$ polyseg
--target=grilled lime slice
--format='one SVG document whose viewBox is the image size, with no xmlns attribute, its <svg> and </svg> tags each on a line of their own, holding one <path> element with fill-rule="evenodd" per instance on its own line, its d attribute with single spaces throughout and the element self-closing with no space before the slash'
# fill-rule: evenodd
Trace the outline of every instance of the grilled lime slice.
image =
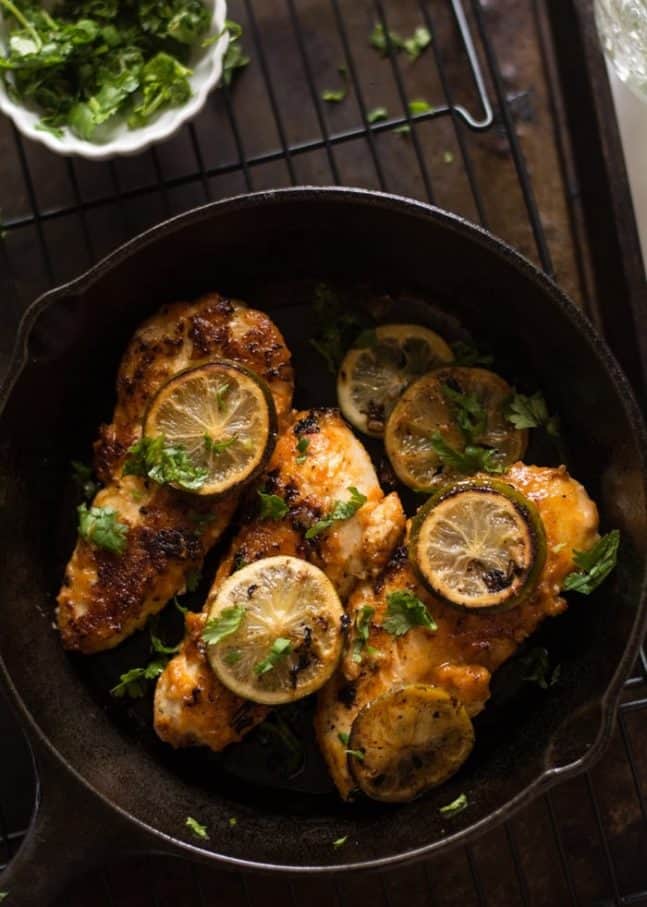
<svg viewBox="0 0 647 907">
<path fill-rule="evenodd" d="M 470 482 L 460 482 L 442 489 L 424 505 L 413 519 L 409 543 L 409 556 L 424 582 L 433 593 L 453 605 L 473 611 L 506 609 L 517 605 L 531 594 L 536 586 L 545 561 L 546 545 L 543 523 L 534 505 L 511 486 L 499 481 L 478 479 Z"/>
<path fill-rule="evenodd" d="M 224 582 L 209 605 L 209 619 L 202 638 L 208 645 L 208 655 L 211 666 L 222 683 L 239 696 L 262 704 L 277 705 L 303 698 L 321 687 L 333 673 L 341 654 L 343 639 L 342 627 L 344 612 L 338 596 L 330 581 L 320 569 L 300 559 L 288 556 L 278 556 L 257 561 L 239 570 Z"/>
<path fill-rule="evenodd" d="M 351 348 L 345 356 L 338 374 L 337 389 L 339 405 L 346 419 L 357 429 L 370 436 L 379 437 L 383 435 L 386 421 L 398 398 L 411 382 L 435 367 L 452 361 L 454 357 L 451 348 L 438 334 L 423 326 L 408 324 L 391 324 L 378 327 L 370 333 L 368 343 L 364 346 Z"/>
<path fill-rule="evenodd" d="M 394 470 L 403 483 L 416 490 L 430 490 L 442 480 L 479 471 L 484 467 L 489 471 L 500 471 L 523 456 L 527 442 L 527 432 L 515 429 L 505 416 L 505 406 L 512 394 L 512 389 L 503 378 L 487 369 L 449 366 L 437 369 L 414 382 L 398 400 L 388 420 L 385 433 L 386 450 Z M 439 441 L 445 451 L 455 452 L 456 456 L 443 456 Z"/>
<path fill-rule="evenodd" d="M 152 400 L 144 419 L 144 435 L 149 438 L 163 438 L 166 447 L 178 451 L 188 459 L 188 465 L 203 479 L 194 490 L 196 494 L 207 495 L 221 494 L 254 479 L 265 465 L 272 451 L 276 438 L 277 417 L 272 397 L 265 383 L 254 373 L 234 363 L 222 360 L 210 362 L 181 372 L 165 383 Z"/>
<path fill-rule="evenodd" d="M 466 760 L 474 746 L 474 729 L 463 705 L 440 688 L 422 683 L 394 687 L 364 707 L 353 721 L 348 745 L 350 770 L 359 788 L 370 798 L 386 802 L 406 802 L 441 784 L 454 774 Z"/>
</svg>

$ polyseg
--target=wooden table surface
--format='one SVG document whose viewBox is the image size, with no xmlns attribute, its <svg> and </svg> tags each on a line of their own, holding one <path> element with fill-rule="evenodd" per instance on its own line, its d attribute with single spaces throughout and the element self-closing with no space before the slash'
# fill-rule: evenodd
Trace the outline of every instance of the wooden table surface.
<svg viewBox="0 0 647 907">
<path fill-rule="evenodd" d="M 192 126 L 151 152 L 112 163 L 69 162 L 20 139 L 6 119 L 0 122 L 0 206 L 9 230 L 0 247 L 0 293 L 4 317 L 0 354 L 6 360 L 21 311 L 40 292 L 75 275 L 124 240 L 164 218 L 205 202 L 247 191 L 301 183 L 361 185 L 429 200 L 490 228 L 541 264 L 599 324 L 594 263 L 589 248 L 544 4 L 530 0 L 485 0 L 463 3 L 494 111 L 492 125 L 481 131 L 470 129 L 455 115 L 430 116 L 407 138 L 389 129 L 366 133 L 365 110 L 385 105 L 396 118 L 404 116 L 403 98 L 423 98 L 438 109 L 448 100 L 465 106 L 474 119 L 485 118 L 449 0 L 231 0 L 229 15 L 244 24 L 252 64 L 237 80 L 230 95 L 217 91 Z M 106 853 L 107 869 L 79 878 L 60 901 L 60 907 L 194 907 L 198 905 L 361 905 L 400 907 L 473 905 L 647 904 L 647 743 L 646 718 L 647 664 L 643 658 L 627 685 L 616 732 L 604 759 L 589 773 L 564 783 L 471 846 L 435 860 L 387 873 L 327 880 L 247 876 L 151 857 L 114 866 Z M 0 703 L 0 830 L 8 861 L 28 820 L 34 788 L 24 745 L 12 719 Z M 380 59 L 366 40 L 378 15 L 385 10 L 390 27 L 407 34 L 430 14 L 440 60 L 429 51 L 414 65 Z M 325 105 L 319 93 L 339 82 L 338 65 L 348 65 L 351 89 L 343 104 Z M 474 10 L 481 10 L 491 46 L 484 44 Z"/>
</svg>

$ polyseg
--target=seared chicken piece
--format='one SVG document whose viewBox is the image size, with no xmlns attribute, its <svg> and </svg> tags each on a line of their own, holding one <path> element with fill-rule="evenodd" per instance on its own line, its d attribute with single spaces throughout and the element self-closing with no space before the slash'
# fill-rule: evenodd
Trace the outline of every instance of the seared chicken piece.
<svg viewBox="0 0 647 907">
<path fill-rule="evenodd" d="M 535 503 L 546 530 L 547 558 L 534 594 L 525 602 L 505 612 L 472 613 L 458 610 L 433 597 L 419 582 L 410 565 L 404 548 L 397 551 L 382 576 L 376 582 L 359 585 L 347 606 L 352 625 L 363 607 L 373 608 L 370 632 L 359 664 L 352 659 L 352 645 L 347 645 L 339 671 L 320 692 L 315 722 L 318 740 L 334 781 L 344 799 L 355 786 L 348 767 L 345 739 L 358 712 L 388 689 L 402 683 L 434 684 L 462 702 L 472 717 L 483 709 L 490 695 L 489 684 L 492 674 L 546 618 L 561 614 L 568 605 L 560 593 L 565 576 L 574 569 L 572 549 L 587 550 L 597 541 L 598 511 L 581 484 L 570 477 L 565 467 L 545 468 L 516 463 L 503 478 Z M 408 589 L 423 601 L 439 627 L 435 632 L 417 626 L 398 638 L 382 629 L 390 593 Z"/>
<path fill-rule="evenodd" d="M 112 424 L 102 426 L 95 447 L 95 466 L 98 477 L 105 486 L 95 497 L 92 507 L 115 508 L 119 522 L 128 525 L 127 546 L 121 556 L 79 539 L 66 570 L 58 600 L 57 619 L 64 647 L 88 654 L 113 647 L 145 624 L 149 616 L 161 610 L 171 597 L 184 591 L 188 574 L 200 569 L 204 557 L 229 524 L 240 498 L 237 493 L 217 498 L 194 495 L 135 476 L 121 476 L 128 448 L 141 437 L 143 419 L 150 400 L 167 380 L 185 368 L 213 359 L 227 359 L 243 364 L 261 376 L 269 385 L 280 420 L 290 411 L 293 389 L 293 375 L 289 352 L 278 329 L 266 314 L 212 293 L 192 303 L 178 303 L 164 307 L 137 329 L 122 360 L 117 379 L 117 401 Z"/>
<path fill-rule="evenodd" d="M 315 564 L 327 573 L 343 600 L 348 596 L 358 582 L 377 576 L 404 535 L 405 517 L 397 494 L 383 495 L 368 454 L 335 410 L 313 410 L 297 414 L 280 437 L 264 478 L 263 491 L 282 497 L 290 511 L 282 520 L 261 519 L 258 514 L 258 498 L 250 498 L 240 531 L 219 568 L 202 614 L 187 614 L 187 635 L 180 652 L 169 664 L 158 682 L 155 697 L 155 728 L 161 738 L 174 746 L 206 745 L 216 752 L 236 741 L 266 716 L 268 708 L 244 701 L 224 688 L 209 668 L 200 634 L 211 602 L 223 581 L 238 568 L 259 559 L 277 555 L 298 556 Z M 349 487 L 355 487 L 368 499 L 350 519 L 333 523 L 329 529 L 312 540 L 305 540 L 306 530 L 333 509 L 335 502 L 350 500 Z M 304 454 L 296 448 L 300 438 L 309 441 Z"/>
</svg>

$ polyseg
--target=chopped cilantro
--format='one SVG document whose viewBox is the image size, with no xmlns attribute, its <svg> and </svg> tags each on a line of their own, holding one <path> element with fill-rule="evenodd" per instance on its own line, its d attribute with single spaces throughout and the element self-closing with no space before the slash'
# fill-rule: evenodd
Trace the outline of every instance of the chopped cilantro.
<svg viewBox="0 0 647 907">
<path fill-rule="evenodd" d="M 375 611 L 373 607 L 366 605 L 360 608 L 355 617 L 355 625 L 356 635 L 352 649 L 352 660 L 356 663 L 362 662 L 362 654 L 367 644 L 369 637 L 371 625 L 371 621 Z"/>
<path fill-rule="evenodd" d="M 425 99 L 416 99 L 408 102 L 408 109 L 411 116 L 432 112 L 435 109 Z"/>
<path fill-rule="evenodd" d="M 333 846 L 334 848 L 338 848 L 344 845 L 347 841 L 349 836 L 347 835 L 344 836 L 337 839 L 333 842 Z"/>
<path fill-rule="evenodd" d="M 499 460 L 500 455 L 498 450 L 475 445 L 467 445 L 463 451 L 456 450 L 445 441 L 440 433 L 436 431 L 431 438 L 432 446 L 443 464 L 461 473 L 471 474 L 480 471 L 484 471 L 495 474 L 501 474 L 505 471 L 505 467 Z"/>
<path fill-rule="evenodd" d="M 296 458 L 296 463 L 300 465 L 306 461 L 308 448 L 310 444 L 310 440 L 306 437 L 301 436 L 298 440 L 296 446 L 296 450 L 298 454 Z"/>
<path fill-rule="evenodd" d="M 99 488 L 99 484 L 93 479 L 93 470 L 91 466 L 80 461 L 72 460 L 71 464 L 75 479 L 86 501 L 92 500 Z"/>
<path fill-rule="evenodd" d="M 386 120 L 388 117 L 388 111 L 386 107 L 382 106 L 378 106 L 370 110 L 367 114 L 367 122 L 370 124 Z"/>
<path fill-rule="evenodd" d="M 118 513 L 116 509 L 107 507 L 92 507 L 88 509 L 87 505 L 82 504 L 77 508 L 78 518 L 78 530 L 80 537 L 98 547 L 103 548 L 113 553 L 122 554 L 127 544 L 128 525 L 118 522 Z"/>
<path fill-rule="evenodd" d="M 208 621 L 205 626 L 201 635 L 202 640 L 209 645 L 215 645 L 223 639 L 235 633 L 240 627 L 246 612 L 246 608 L 242 605 L 235 605 L 230 607 L 223 609 L 219 616 Z"/>
<path fill-rule="evenodd" d="M 348 745 L 350 737 L 349 733 L 343 732 L 339 732 L 338 734 L 338 738 L 343 745 L 346 746 Z"/>
<path fill-rule="evenodd" d="M 228 821 L 229 826 L 233 828 L 237 825 L 238 821 L 236 817 L 230 817 Z"/>
<path fill-rule="evenodd" d="M 0 7 L 4 7 L 8 30 L 7 51 L 0 59 L 0 69 L 10 73 L 10 90 L 16 99 L 34 106 L 42 115 L 37 127 L 61 138 L 65 126 L 84 140 L 102 141 L 112 127 L 125 119 L 130 129 L 144 125 L 165 108 L 185 103 L 191 95 L 190 72 L 181 62 L 209 28 L 211 16 L 206 4 L 198 0 L 168 0 L 164 3 L 142 0 L 136 4 L 87 0 L 69 0 L 49 6 L 0 0 Z"/>
<path fill-rule="evenodd" d="M 284 659 L 292 652 L 292 645 L 290 640 L 279 636 L 273 643 L 267 656 L 254 666 L 254 672 L 259 677 L 272 670 Z"/>
<path fill-rule="evenodd" d="M 346 98 L 348 91 L 348 74 L 345 66 L 339 66 L 338 71 L 344 83 L 343 88 L 336 90 L 327 89 L 322 92 L 321 99 L 327 102 L 338 103 L 342 101 Z"/>
<path fill-rule="evenodd" d="M 192 465 L 185 449 L 180 446 L 168 445 L 162 435 L 155 438 L 143 437 L 130 448 L 122 471 L 123 475 L 137 475 L 147 477 L 159 484 L 172 484 L 193 492 L 203 486 L 209 474 L 205 468 Z"/>
<path fill-rule="evenodd" d="M 450 345 L 455 356 L 452 365 L 459 366 L 467 366 L 469 367 L 479 365 L 487 366 L 492 365 L 494 360 L 492 355 L 480 352 L 473 344 L 462 341 L 456 341 Z"/>
<path fill-rule="evenodd" d="M 455 800 L 443 807 L 439 808 L 439 812 L 444 815 L 452 816 L 466 809 L 468 805 L 468 800 L 466 795 L 462 792 Z"/>
<path fill-rule="evenodd" d="M 384 629 L 392 635 L 399 636 L 405 635 L 413 627 L 421 626 L 433 631 L 437 630 L 437 624 L 428 612 L 424 603 L 415 595 L 407 590 L 399 590 L 387 595 L 387 610 L 388 616 L 383 625 Z"/>
<path fill-rule="evenodd" d="M 187 817 L 185 825 L 193 834 L 197 838 L 205 840 L 210 838 L 209 837 L 206 826 L 200 823 L 195 819 L 191 817 Z"/>
<path fill-rule="evenodd" d="M 244 51 L 241 44 L 239 43 L 243 33 L 242 25 L 228 18 L 225 22 L 225 27 L 229 33 L 229 44 L 223 60 L 223 69 L 222 82 L 226 87 L 230 86 L 236 74 L 241 70 L 247 67 L 252 60 Z"/>
<path fill-rule="evenodd" d="M 409 38 L 404 38 L 397 33 L 384 27 L 381 23 L 377 23 L 374 28 L 369 38 L 369 43 L 383 56 L 387 56 L 391 50 L 396 53 L 404 50 L 414 63 L 431 42 L 431 35 L 428 29 L 423 26 L 417 27 Z"/>
<path fill-rule="evenodd" d="M 442 389 L 443 394 L 451 406 L 455 420 L 464 437 L 466 444 L 473 444 L 485 432 L 487 425 L 487 411 L 475 393 L 463 393 L 447 384 L 443 384 Z"/>
<path fill-rule="evenodd" d="M 258 494 L 261 500 L 260 519 L 282 520 L 289 512 L 289 507 L 283 498 L 277 495 L 259 491 Z"/>
<path fill-rule="evenodd" d="M 214 441 L 209 434 L 204 434 L 204 444 L 206 452 L 210 454 L 216 455 L 220 454 L 236 443 L 237 439 L 236 435 L 221 441 Z"/>
<path fill-rule="evenodd" d="M 399 134 L 404 136 L 408 136 L 411 132 L 411 128 L 410 124 L 406 123 L 399 126 L 394 129 L 394 133 Z"/>
<path fill-rule="evenodd" d="M 122 698 L 126 696 L 133 698 L 142 698 L 146 690 L 146 681 L 155 680 L 161 675 L 168 663 L 168 658 L 162 655 L 151 660 L 146 666 L 132 669 L 120 675 L 119 683 L 110 690 L 111 694 L 117 698 Z"/>
<path fill-rule="evenodd" d="M 450 164 L 454 162 L 454 156 L 452 152 L 448 150 L 446 150 L 443 154 L 443 160 L 445 164 Z"/>
<path fill-rule="evenodd" d="M 544 690 L 555 685 L 558 681 L 561 670 L 559 665 L 552 669 L 547 649 L 543 647 L 536 647 L 532 649 L 520 660 L 525 669 L 523 679 L 527 682 L 536 684 Z"/>
<path fill-rule="evenodd" d="M 574 591 L 587 595 L 594 591 L 607 577 L 616 565 L 621 533 L 616 529 L 603 536 L 587 551 L 573 551 L 573 558 L 577 569 L 566 577 L 562 588 L 567 591 Z"/>
<path fill-rule="evenodd" d="M 345 353 L 363 326 L 361 317 L 341 301 L 336 293 L 326 283 L 319 283 L 315 289 L 313 307 L 313 313 L 317 328 L 316 336 L 310 340 L 311 345 L 320 353 L 325 360 L 329 371 L 335 375 Z"/>
<path fill-rule="evenodd" d="M 349 501 L 344 502 L 338 501 L 335 503 L 332 510 L 328 516 L 318 521 L 308 529 L 305 535 L 305 539 L 313 539 L 323 532 L 329 529 L 335 522 L 350 519 L 366 502 L 367 498 L 354 487 L 349 487 L 348 490 L 351 496 Z"/>
<path fill-rule="evenodd" d="M 365 754 L 363 750 L 346 749 L 345 751 L 347 755 L 355 758 L 362 763 L 365 759 Z"/>
</svg>

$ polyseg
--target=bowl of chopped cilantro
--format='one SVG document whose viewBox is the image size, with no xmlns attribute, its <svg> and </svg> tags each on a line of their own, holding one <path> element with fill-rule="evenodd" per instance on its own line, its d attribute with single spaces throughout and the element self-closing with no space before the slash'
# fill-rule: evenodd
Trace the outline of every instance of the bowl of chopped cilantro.
<svg viewBox="0 0 647 907">
<path fill-rule="evenodd" d="M 24 135 L 42 143 L 56 153 L 100 159 L 133 154 L 167 138 L 201 109 L 210 90 L 217 84 L 223 72 L 224 56 L 229 44 L 239 36 L 233 23 L 226 22 L 226 0 L 39 0 L 0 0 L 0 108 Z"/>
</svg>

